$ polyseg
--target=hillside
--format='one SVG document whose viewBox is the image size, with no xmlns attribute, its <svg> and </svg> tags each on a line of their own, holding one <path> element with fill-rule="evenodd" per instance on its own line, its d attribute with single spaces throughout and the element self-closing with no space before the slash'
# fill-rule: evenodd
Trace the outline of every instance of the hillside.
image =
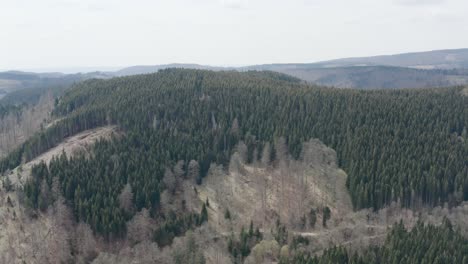
<svg viewBox="0 0 468 264">
<path fill-rule="evenodd" d="M 66 232 L 73 240 L 75 227 L 85 225 L 99 245 L 92 255 L 95 263 L 122 263 L 141 260 L 139 254 L 159 263 L 186 263 L 190 258 L 211 263 L 258 263 L 257 257 L 268 263 L 284 258 L 292 260 L 302 251 L 327 256 L 326 249 L 337 244 L 364 253 L 366 245 L 388 246 L 384 241 L 390 226 L 401 218 L 409 229 L 419 220 L 440 226 L 444 215 L 465 232 L 468 227 L 463 221 L 468 197 L 467 136 L 468 106 L 463 87 L 431 89 L 372 91 L 333 89 L 309 85 L 291 76 L 273 72 L 216 72 L 203 70 L 167 69 L 157 73 L 104 80 L 94 79 L 79 83 L 58 99 L 52 115 L 54 122 L 30 138 L 0 162 L 0 171 L 12 181 L 20 168 L 31 169 L 31 176 L 17 192 L 23 199 L 22 206 L 38 215 L 38 222 L 64 203 L 70 211 L 71 227 Z M 103 130 L 104 126 L 120 133 L 95 140 L 84 151 L 57 153 L 73 138 Z M 76 256 L 66 254 L 61 260 L 73 261 Z M 466 246 L 466 241 L 457 237 L 457 245 Z M 462 258 L 454 254 L 452 260 L 460 264 Z M 50 163 L 34 162 L 45 156 Z M 76 251 L 71 243 L 67 252 Z"/>
<path fill-rule="evenodd" d="M 468 49 L 460 49 L 456 50 L 441 50 L 370 57 L 337 59 L 329 61 L 310 63 L 296 63 L 255 65 L 240 67 L 220 67 L 192 64 L 174 64 L 147 66 L 135 66 L 107 73 L 116 76 L 126 76 L 130 75 L 154 73 L 164 69 L 171 68 L 199 69 L 219 71 L 225 70 L 247 71 L 251 70 L 272 71 L 288 74 L 314 84 L 342 88 L 371 89 L 431 88 L 436 87 L 443 87 L 468 84 Z"/>
<path fill-rule="evenodd" d="M 316 67 L 312 65 L 304 64 L 289 64 L 285 65 L 277 64 L 273 65 L 267 65 L 256 67 L 249 67 L 249 69 L 266 70 L 279 72 L 287 74 L 315 84 L 340 88 L 371 89 L 391 89 L 414 88 L 424 88 L 443 87 L 459 85 L 463 85 L 468 83 L 468 70 L 425 70 L 399 67 L 383 66 L 360 66 L 338 67 Z"/>
<path fill-rule="evenodd" d="M 468 49 L 453 49 L 449 50 L 438 50 L 423 52 L 404 53 L 402 54 L 367 57 L 347 58 L 327 61 L 315 63 L 315 66 L 320 67 L 337 67 L 360 66 L 384 65 L 387 66 L 404 67 L 424 69 L 443 69 L 468 68 Z"/>
<path fill-rule="evenodd" d="M 459 191 L 464 198 L 464 191 L 453 185 L 456 181 L 462 187 L 459 177 L 467 177 L 463 172 L 464 141 L 451 139 L 466 136 L 465 128 L 467 122 L 465 97 L 460 96 L 460 88 L 438 90 L 403 90 L 395 92 L 363 92 L 316 88 L 301 84 L 285 75 L 255 72 L 248 73 L 192 71 L 188 70 L 167 70 L 157 74 L 115 79 L 108 81 L 93 80 L 84 83 L 60 101 L 55 113 L 71 117 L 44 132 L 48 144 L 37 142 L 33 138 L 19 154 L 28 160 L 55 141 L 59 141 L 62 134 L 72 134 L 83 129 L 110 122 L 137 133 L 139 140 L 156 140 L 155 144 L 174 150 L 163 155 L 164 159 L 198 160 L 202 165 L 202 175 L 206 174 L 209 164 L 214 161 L 225 165 L 230 158 L 232 146 L 239 140 L 246 140 L 251 156 L 255 148 L 260 150 L 266 142 L 274 143 L 280 135 L 284 137 L 293 157 L 300 157 L 302 142 L 313 137 L 317 138 L 337 151 L 339 163 L 350 175 L 349 185 L 354 204 L 358 208 L 372 206 L 378 208 L 387 203 L 399 200 L 411 205 L 416 197 L 408 194 L 415 191 L 425 203 L 435 204 L 453 199 L 449 195 Z M 370 189 L 365 185 L 368 180 L 376 181 L 376 175 L 391 182 L 395 174 L 410 172 L 430 178 L 438 174 L 429 167 L 418 165 L 426 163 L 439 164 L 452 183 L 436 192 L 427 192 L 414 181 L 414 190 L 402 181 L 393 192 L 379 183 Z M 456 157 L 448 168 L 447 158 L 437 159 L 429 154 L 435 151 L 443 155 Z M 239 125 L 239 135 L 233 138 L 229 131 L 235 118 Z M 398 160 L 395 153 L 406 153 L 408 159 Z M 152 138 L 157 135 L 167 139 L 163 142 Z M 398 139 L 401 143 L 390 145 L 386 144 Z M 157 128 L 151 136 L 145 131 Z M 151 85 L 134 86 L 134 82 Z M 418 117 L 421 111 L 425 111 L 423 118 Z M 368 153 L 382 153 L 373 156 Z M 197 131 L 206 131 L 199 135 Z M 440 131 L 435 134 L 428 131 Z M 394 172 L 387 171 L 391 167 Z M 390 108 L 393 114 L 389 116 Z"/>
<path fill-rule="evenodd" d="M 113 72 L 109 73 L 115 76 L 125 76 L 142 74 L 146 74 L 158 72 L 160 70 L 171 68 L 182 68 L 189 69 L 212 70 L 221 70 L 226 69 L 228 68 L 210 66 L 195 64 L 182 64 L 172 63 L 174 64 L 158 65 L 136 66 L 127 67 L 120 70 Z"/>
</svg>

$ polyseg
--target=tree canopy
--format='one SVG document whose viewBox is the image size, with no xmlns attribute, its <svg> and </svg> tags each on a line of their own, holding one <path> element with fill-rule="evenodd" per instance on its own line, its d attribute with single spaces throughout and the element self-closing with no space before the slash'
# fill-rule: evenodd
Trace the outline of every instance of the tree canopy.
<svg viewBox="0 0 468 264">
<path fill-rule="evenodd" d="M 123 187 L 129 182 L 133 191 L 136 208 L 157 208 L 161 191 L 165 188 L 162 179 L 167 168 L 182 160 L 184 173 L 188 173 L 188 163 L 193 160 L 198 161 L 200 180 L 207 172 L 212 161 L 227 166 L 235 145 L 242 140 L 247 145 L 247 160 L 260 159 L 264 145 L 274 146 L 279 137 L 284 138 L 294 158 L 300 158 L 302 143 L 312 138 L 317 138 L 336 150 L 339 164 L 349 175 L 347 183 L 355 208 L 380 208 L 393 201 L 400 201 L 405 207 L 422 204 L 435 205 L 446 202 L 455 203 L 468 199 L 468 109 L 467 98 L 460 94 L 461 87 L 433 89 L 378 91 L 344 90 L 311 86 L 286 75 L 269 72 L 215 72 L 198 70 L 168 69 L 155 74 L 142 75 L 104 80 L 88 80 L 76 85 L 59 99 L 54 115 L 62 120 L 35 136 L 0 162 L 1 171 L 16 167 L 23 161 L 31 159 L 60 142 L 64 138 L 84 130 L 109 124 L 117 125 L 123 132 L 124 136 L 96 143 L 91 157 L 78 156 L 54 159 L 50 164 L 50 173 L 59 178 L 65 197 L 74 203 L 75 211 L 79 217 L 88 217 L 95 229 L 105 232 L 121 228 L 97 228 L 97 223 L 121 226 L 125 218 L 117 204 L 118 196 Z M 271 146 L 270 157 L 274 157 L 275 149 Z"/>
</svg>

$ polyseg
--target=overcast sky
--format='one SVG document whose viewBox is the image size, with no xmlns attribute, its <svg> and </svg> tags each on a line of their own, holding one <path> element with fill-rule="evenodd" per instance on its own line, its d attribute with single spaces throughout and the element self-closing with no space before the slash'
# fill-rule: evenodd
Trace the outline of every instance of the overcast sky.
<svg viewBox="0 0 468 264">
<path fill-rule="evenodd" d="M 468 1 L 464 0 L 0 0 L 0 69 L 56 69 L 87 67 L 116 67 L 134 65 L 148 65 L 172 63 L 195 63 L 213 65 L 239 65 L 294 62 L 312 62 L 335 58 L 400 53 L 405 52 L 468 47 Z"/>
</svg>

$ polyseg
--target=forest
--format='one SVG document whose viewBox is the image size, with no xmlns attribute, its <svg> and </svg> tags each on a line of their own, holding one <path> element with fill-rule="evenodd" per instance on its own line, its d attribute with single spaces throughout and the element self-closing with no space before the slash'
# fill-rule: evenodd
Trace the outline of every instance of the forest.
<svg viewBox="0 0 468 264">
<path fill-rule="evenodd" d="M 293 77 L 273 72 L 215 72 L 199 70 L 167 69 L 154 74 L 100 80 L 94 79 L 77 84 L 58 99 L 53 115 L 61 121 L 34 136 L 0 162 L 0 170 L 4 172 L 30 160 L 70 136 L 84 130 L 110 124 L 118 126 L 124 136 L 100 141 L 95 145 L 91 156 L 60 157 L 53 160 L 47 168 L 33 168 L 36 182 L 29 187 L 28 196 L 39 207 L 40 181 L 44 181 L 51 188 L 56 178 L 65 197 L 73 206 L 76 217 L 90 224 L 95 231 L 104 234 L 121 234 L 125 232 L 123 222 L 132 215 L 118 206 L 117 199 L 124 186 L 130 183 L 135 209 L 148 208 L 154 217 L 167 217 L 158 215 L 160 193 L 171 186 L 162 180 L 168 169 L 180 164 L 180 170 L 171 172 L 181 179 L 192 179 L 200 183 L 206 174 L 211 163 L 227 165 L 237 143 L 243 141 L 247 146 L 249 162 L 261 159 L 262 148 L 268 142 L 271 147 L 279 138 L 284 138 L 294 158 L 301 159 L 301 144 L 311 138 L 317 138 L 336 150 L 340 167 L 348 173 L 347 184 L 355 209 L 368 208 L 378 209 L 396 201 L 406 207 L 433 206 L 445 203 L 452 205 L 468 200 L 468 143 L 467 139 L 468 111 L 467 97 L 461 96 L 461 87 L 437 89 L 420 89 L 385 91 L 342 90 L 308 85 Z M 275 160 L 274 147 L 269 158 Z"/>
<path fill-rule="evenodd" d="M 292 259 L 284 259 L 281 263 L 312 264 L 338 263 L 347 264 L 393 263 L 410 264 L 415 264 L 432 263 L 436 264 L 451 263 L 468 263 L 468 241 L 454 229 L 451 223 L 446 219 L 441 226 L 425 225 L 419 221 L 412 230 L 408 231 L 401 222 L 394 225 L 387 236 L 383 245 L 371 247 L 361 254 L 351 253 L 342 247 L 335 247 L 327 250 L 319 257 L 315 257 L 308 254 L 299 253 L 293 256 Z"/>
</svg>

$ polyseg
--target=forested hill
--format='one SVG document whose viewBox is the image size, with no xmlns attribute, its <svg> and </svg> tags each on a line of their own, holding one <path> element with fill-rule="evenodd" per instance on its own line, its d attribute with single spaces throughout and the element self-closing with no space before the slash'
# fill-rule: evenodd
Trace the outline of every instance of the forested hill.
<svg viewBox="0 0 468 264">
<path fill-rule="evenodd" d="M 461 95 L 461 87 L 441 89 L 427 89 L 380 91 L 342 90 L 309 86 L 292 77 L 272 72 L 215 72 L 200 70 L 168 69 L 154 74 L 99 80 L 89 80 L 77 85 L 60 98 L 55 111 L 56 117 L 65 117 L 54 126 L 34 137 L 0 163 L 1 171 L 15 167 L 23 160 L 29 160 L 68 136 L 83 130 L 107 124 L 117 124 L 123 131 L 124 136 L 109 142 L 104 141 L 97 143 L 92 158 L 77 157 L 70 159 L 63 157 L 52 162 L 49 168 L 37 168 L 33 173 L 38 179 L 58 177 L 65 197 L 72 202 L 77 218 L 87 222 L 96 230 L 103 233 L 122 233 L 126 217 L 117 204 L 116 197 L 127 181 L 132 186 L 136 208 L 156 208 L 159 202 L 159 193 L 165 188 L 161 181 L 166 167 L 182 160 L 188 165 L 190 160 L 198 161 L 200 170 L 198 181 L 202 180 L 212 162 L 227 165 L 235 145 L 242 139 L 247 145 L 249 162 L 261 158 L 262 148 L 268 142 L 272 143 L 284 136 L 294 158 L 301 158 L 301 144 L 311 138 L 317 138 L 336 150 L 340 166 L 349 174 L 347 183 L 355 208 L 380 208 L 393 201 L 400 201 L 404 206 L 435 205 L 445 202 L 455 203 L 468 199 L 468 98 Z M 275 149 L 268 159 L 274 159 Z M 37 198 L 32 188 L 29 193 Z"/>
<path fill-rule="evenodd" d="M 411 264 L 416 263 L 466 263 L 468 260 L 468 240 L 455 230 L 450 222 L 445 220 L 442 225 L 437 227 L 430 225 L 425 225 L 420 221 L 411 231 L 407 231 L 402 223 L 396 224 L 391 230 L 383 246 L 376 246 L 368 249 L 360 255 L 356 254 L 352 255 L 348 253 L 346 249 L 339 247 L 331 248 L 325 251 L 323 255 L 319 257 L 314 257 L 304 253 L 300 253 L 293 257 L 292 263 L 305 264 L 345 263 L 354 264 L 389 263 Z"/>
</svg>

